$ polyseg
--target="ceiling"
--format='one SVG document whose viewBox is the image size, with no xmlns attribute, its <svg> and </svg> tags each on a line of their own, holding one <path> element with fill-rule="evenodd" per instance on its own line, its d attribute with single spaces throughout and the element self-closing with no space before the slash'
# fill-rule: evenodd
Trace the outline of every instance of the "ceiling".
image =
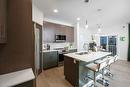
<svg viewBox="0 0 130 87">
<path fill-rule="evenodd" d="M 100 24 L 102 28 L 104 28 L 117 25 L 117 24 L 121 24 L 128 23 L 130 22 L 130 4 L 129 6 L 130 0 L 89 0 L 89 3 L 85 3 L 84 0 L 33 0 L 34 5 L 35 5 L 42 11 L 43 11 L 45 18 L 46 18 L 63 22 L 71 24 L 73 24 L 73 25 L 77 22 L 76 18 L 79 17 L 80 17 L 81 20 L 80 21 L 81 26 L 84 27 L 86 19 L 90 29 L 95 29 L 97 28 L 97 24 Z M 57 9 L 60 11 L 57 13 L 53 13 L 53 9 Z M 101 11 L 98 10 L 101 9 Z"/>
</svg>

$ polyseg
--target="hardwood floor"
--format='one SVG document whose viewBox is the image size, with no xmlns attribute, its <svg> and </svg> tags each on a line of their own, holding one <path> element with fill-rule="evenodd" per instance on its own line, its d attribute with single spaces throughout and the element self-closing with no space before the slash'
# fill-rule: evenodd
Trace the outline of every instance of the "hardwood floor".
<svg viewBox="0 0 130 87">
<path fill-rule="evenodd" d="M 48 70 L 42 72 L 44 73 L 41 73 L 38 77 L 36 81 L 37 81 L 37 87 L 74 87 L 70 85 L 69 82 L 67 82 L 64 78 L 64 72 L 63 67 L 59 67 L 57 68 L 50 69 Z"/>
<path fill-rule="evenodd" d="M 44 71 L 39 75 L 36 81 L 37 81 L 37 87 L 74 87 L 70 85 L 72 84 L 69 84 L 64 78 L 64 71 L 63 67 L 59 67 L 51 69 Z M 130 83 L 130 62 L 124 61 L 120 61 L 122 60 L 116 62 L 116 63 L 112 65 L 111 70 L 114 75 L 113 79 L 110 80 L 110 86 L 108 87 L 129 87 Z"/>
<path fill-rule="evenodd" d="M 114 72 L 114 77 L 111 81 L 110 79 L 110 87 L 130 87 L 129 84 L 130 86 L 130 62 L 122 61 L 117 61 L 116 63 L 112 65 L 111 70 L 113 74 Z"/>
</svg>

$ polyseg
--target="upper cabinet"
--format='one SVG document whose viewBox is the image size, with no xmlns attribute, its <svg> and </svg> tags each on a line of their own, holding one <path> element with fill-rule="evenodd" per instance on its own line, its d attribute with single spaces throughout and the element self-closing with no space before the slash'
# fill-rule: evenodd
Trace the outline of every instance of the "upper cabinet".
<svg viewBox="0 0 130 87">
<path fill-rule="evenodd" d="M 6 0 L 0 0 L 0 44 L 5 44 L 7 40 L 7 36 L 5 35 L 7 35 L 6 30 L 7 25 L 6 24 Z"/>
<path fill-rule="evenodd" d="M 66 30 L 66 37 L 67 35 L 66 41 L 69 42 L 74 42 L 74 27 L 67 27 Z"/>
<path fill-rule="evenodd" d="M 44 42 L 51 43 L 55 42 L 55 35 L 65 35 L 66 37 L 66 41 L 64 42 L 74 42 L 74 27 L 64 25 L 58 24 L 47 22 L 44 21 L 43 28 L 44 26 L 43 35 L 44 35 L 43 40 Z"/>
</svg>

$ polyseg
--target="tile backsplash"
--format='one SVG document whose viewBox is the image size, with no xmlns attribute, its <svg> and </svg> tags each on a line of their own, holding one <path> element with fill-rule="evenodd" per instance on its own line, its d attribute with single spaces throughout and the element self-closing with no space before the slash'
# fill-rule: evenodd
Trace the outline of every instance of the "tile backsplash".
<svg viewBox="0 0 130 87">
<path fill-rule="evenodd" d="M 72 45 L 71 48 L 74 48 L 74 43 L 71 43 L 68 42 L 64 43 L 46 43 L 42 45 L 50 44 L 48 45 L 50 45 L 50 49 L 60 48 L 69 47 L 71 46 L 69 45 Z"/>
</svg>

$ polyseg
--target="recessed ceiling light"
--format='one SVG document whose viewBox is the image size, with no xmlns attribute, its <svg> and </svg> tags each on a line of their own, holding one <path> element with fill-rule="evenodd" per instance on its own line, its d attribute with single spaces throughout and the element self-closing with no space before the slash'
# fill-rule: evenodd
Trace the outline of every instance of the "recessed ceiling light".
<svg viewBox="0 0 130 87">
<path fill-rule="evenodd" d="M 80 21 L 80 19 L 81 18 L 77 17 L 77 21 Z"/>
<path fill-rule="evenodd" d="M 54 9 L 53 11 L 54 13 L 58 13 L 59 12 L 58 9 Z"/>
</svg>

